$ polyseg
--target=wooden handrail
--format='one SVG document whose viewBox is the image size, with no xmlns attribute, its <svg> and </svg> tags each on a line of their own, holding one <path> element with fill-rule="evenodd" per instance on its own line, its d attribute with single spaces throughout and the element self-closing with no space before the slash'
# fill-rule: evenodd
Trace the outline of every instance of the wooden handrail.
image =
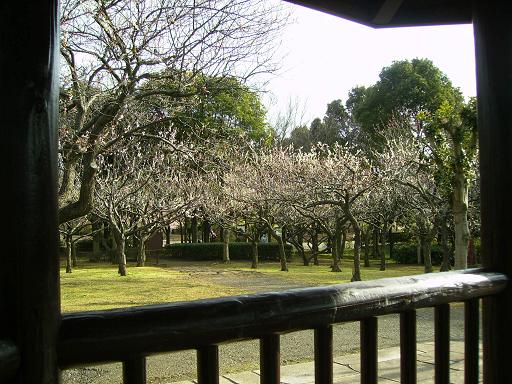
<svg viewBox="0 0 512 384">
<path fill-rule="evenodd" d="M 505 288 L 507 281 L 506 275 L 477 269 L 463 271 L 438 273 L 342 284 L 321 287 L 294 289 L 285 291 L 184 302 L 109 310 L 68 314 L 63 316 L 58 345 L 59 365 L 63 368 L 77 365 L 108 361 L 122 361 L 132 357 L 149 355 L 154 353 L 189 349 L 231 341 L 258 338 L 271 334 L 316 328 L 335 323 L 358 320 L 390 313 L 394 313 L 497 294 Z"/>
</svg>

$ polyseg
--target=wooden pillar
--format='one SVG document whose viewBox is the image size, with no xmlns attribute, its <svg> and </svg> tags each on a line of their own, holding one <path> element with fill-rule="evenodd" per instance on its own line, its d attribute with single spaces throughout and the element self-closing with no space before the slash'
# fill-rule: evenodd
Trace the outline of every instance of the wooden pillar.
<svg viewBox="0 0 512 384">
<path fill-rule="evenodd" d="M 510 198 L 512 189 L 512 22 L 512 7 L 511 2 L 493 1 L 473 1 L 473 15 L 475 38 L 477 73 L 478 115 L 480 151 L 481 193 L 481 220 L 482 254 L 484 266 L 512 276 L 512 244 L 510 237 L 512 226 L 512 199 Z M 484 383 L 512 383 L 512 371 L 510 367 L 509 350 L 512 343 L 512 305 L 512 286 L 509 284 L 506 290 L 498 296 L 485 300 L 483 304 Z"/>
<path fill-rule="evenodd" d="M 17 345 L 20 351 L 21 364 L 13 383 L 57 383 L 59 374 L 57 366 L 56 343 L 60 317 L 56 188 L 57 184 L 57 136 L 59 79 L 57 74 L 59 45 L 58 30 L 58 6 L 56 0 L 42 0 L 34 2 L 3 1 L 0 5 L 1 24 L 0 41 L 2 59 L 0 61 L 0 89 L 4 96 L 2 100 L 1 126 L 4 160 L 2 166 L 2 191 L 7 194 L 2 200 L 2 220 L 4 224 L 3 245 L 0 261 L 0 339 L 5 338 Z"/>
</svg>

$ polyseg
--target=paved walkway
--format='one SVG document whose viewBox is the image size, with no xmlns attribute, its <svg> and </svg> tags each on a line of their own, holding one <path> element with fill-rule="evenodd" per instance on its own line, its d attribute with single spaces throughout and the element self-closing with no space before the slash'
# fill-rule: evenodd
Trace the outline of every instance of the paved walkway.
<svg viewBox="0 0 512 384">
<path fill-rule="evenodd" d="M 400 351 L 399 347 L 379 349 L 378 360 L 379 383 L 400 383 Z M 340 384 L 360 383 L 360 366 L 359 353 L 334 357 L 334 384 Z M 434 342 L 425 342 L 417 344 L 417 383 L 434 383 Z M 281 384 L 314 384 L 314 362 L 309 362 L 289 365 L 281 367 Z M 450 383 L 464 383 L 464 343 L 459 341 L 451 341 L 450 362 L 451 366 L 450 377 Z M 220 384 L 259 384 L 259 370 L 224 375 L 220 377 Z M 169 384 L 188 384 L 197 383 L 196 381 L 182 381 Z"/>
</svg>

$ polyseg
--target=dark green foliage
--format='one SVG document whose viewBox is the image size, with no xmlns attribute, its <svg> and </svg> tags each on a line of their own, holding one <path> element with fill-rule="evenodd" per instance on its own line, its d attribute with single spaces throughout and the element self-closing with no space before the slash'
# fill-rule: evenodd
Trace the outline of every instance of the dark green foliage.
<svg viewBox="0 0 512 384">
<path fill-rule="evenodd" d="M 477 265 L 481 265 L 482 261 L 481 252 L 481 239 L 478 237 L 472 239 L 472 241 L 469 246 L 470 250 L 467 252 L 473 252 L 474 256 L 474 261 Z M 470 261 L 468 257 L 468 262 Z M 470 267 L 472 266 L 467 266 Z"/>
<path fill-rule="evenodd" d="M 81 239 L 76 242 L 76 247 L 78 252 L 92 252 L 93 250 L 93 240 L 91 239 Z"/>
<path fill-rule="evenodd" d="M 383 68 L 376 83 L 369 87 L 356 87 L 351 90 L 346 104 L 353 120 L 361 129 L 360 139 L 364 142 L 359 144 L 378 151 L 383 150 L 384 143 L 382 134 L 392 121 L 404 121 L 409 123 L 416 134 L 424 134 L 438 146 L 439 134 L 439 125 L 427 125 L 424 119 L 433 117 L 444 104 L 451 106 L 454 111 L 460 111 L 463 104 L 463 97 L 459 89 L 455 88 L 445 74 L 440 71 L 429 59 L 418 59 L 395 61 L 390 66 Z"/>
<path fill-rule="evenodd" d="M 394 247 L 393 252 L 392 259 L 396 261 L 399 264 L 417 264 L 417 244 L 399 244 Z M 441 265 L 442 261 L 442 247 L 436 244 L 433 244 L 431 250 L 432 265 Z"/>
<path fill-rule="evenodd" d="M 257 142 L 268 139 L 270 132 L 269 127 L 265 120 L 266 112 L 257 93 L 236 79 L 231 77 L 213 78 L 199 76 L 196 80 L 196 86 L 202 90 L 197 97 L 198 102 L 187 105 L 178 113 L 173 112 L 174 117 L 173 122 L 178 129 L 178 138 L 182 140 L 195 141 L 199 137 L 203 140 L 217 138 L 224 138 L 234 135 L 246 134 L 248 138 Z"/>
<path fill-rule="evenodd" d="M 319 118 L 315 118 L 311 123 L 310 127 L 304 126 L 298 126 L 290 133 L 290 143 L 296 148 L 301 148 L 308 150 L 313 145 L 319 142 L 332 146 L 335 143 L 345 144 L 349 138 L 350 130 L 349 115 L 341 100 L 337 99 L 328 104 L 323 120 Z"/>
<path fill-rule="evenodd" d="M 293 129 L 293 130 L 290 134 L 289 143 L 293 144 L 294 148 L 302 148 L 306 151 L 310 150 L 311 144 L 311 136 L 309 128 L 305 125 L 301 125 Z"/>
<path fill-rule="evenodd" d="M 223 243 L 218 242 L 214 243 L 176 243 L 165 246 L 165 251 L 161 258 L 177 258 L 193 260 L 222 260 L 222 251 Z M 251 247 L 251 243 L 241 242 L 234 242 L 229 244 L 230 260 L 252 260 Z M 277 243 L 260 243 L 258 246 L 258 255 L 260 260 L 266 260 L 279 261 L 279 251 Z M 291 244 L 285 244 L 285 253 L 287 258 L 291 258 L 292 248 Z"/>
<path fill-rule="evenodd" d="M 393 241 L 393 243 L 411 243 L 414 235 L 412 233 L 404 231 L 405 232 L 391 232 L 391 239 L 388 239 Z"/>
</svg>

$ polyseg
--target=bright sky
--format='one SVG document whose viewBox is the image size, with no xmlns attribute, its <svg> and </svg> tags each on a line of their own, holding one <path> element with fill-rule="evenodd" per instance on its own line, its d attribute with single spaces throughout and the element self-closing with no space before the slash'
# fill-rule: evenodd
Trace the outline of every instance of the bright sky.
<svg viewBox="0 0 512 384">
<path fill-rule="evenodd" d="M 303 123 L 307 123 L 315 117 L 323 117 L 328 102 L 337 99 L 346 100 L 350 89 L 357 85 L 370 85 L 378 81 L 378 75 L 382 68 L 391 64 L 395 60 L 419 58 L 428 58 L 447 75 L 454 85 L 460 88 L 465 96 L 476 96 L 473 32 L 472 25 L 463 25 L 383 29 L 373 29 L 356 23 L 302 7 L 290 5 L 295 23 L 288 26 L 283 35 L 283 48 L 285 56 L 280 73 L 270 81 L 267 88 L 271 93 L 262 97 L 269 114 L 269 118 L 271 122 L 279 112 L 285 110 L 290 101 L 299 103 L 304 112 Z"/>
</svg>

